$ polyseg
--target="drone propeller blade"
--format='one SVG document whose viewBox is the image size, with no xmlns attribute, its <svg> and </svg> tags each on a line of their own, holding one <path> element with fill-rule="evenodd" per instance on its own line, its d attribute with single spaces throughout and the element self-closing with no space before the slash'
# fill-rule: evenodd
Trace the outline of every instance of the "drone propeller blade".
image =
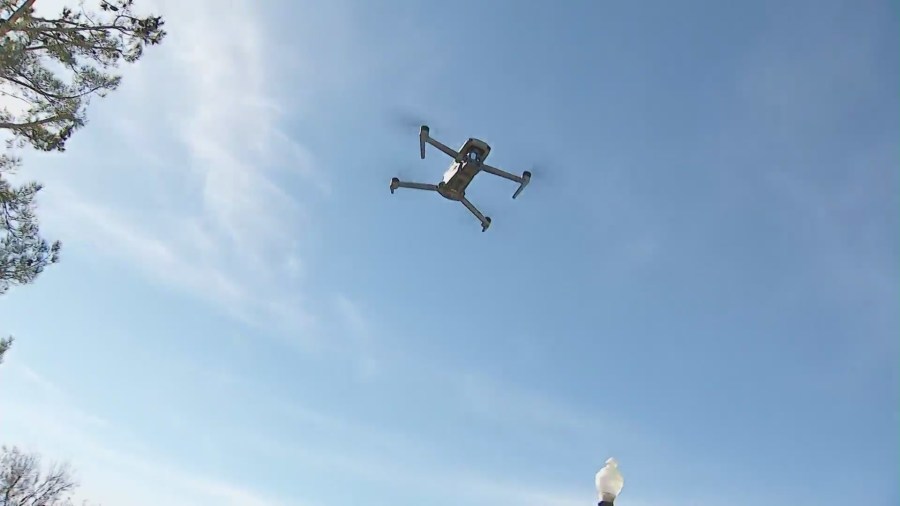
<svg viewBox="0 0 900 506">
<path fill-rule="evenodd" d="M 549 187 L 554 187 L 560 184 L 562 175 L 558 169 L 551 168 L 548 164 L 541 162 L 532 165 L 530 171 L 532 175 L 532 179 L 539 185 L 546 188 Z"/>
<path fill-rule="evenodd" d="M 540 202 L 552 195 L 556 195 L 560 198 L 560 192 L 567 193 L 572 188 L 566 188 L 566 182 L 570 180 L 563 172 L 556 170 L 556 166 L 550 167 L 542 163 L 537 163 L 530 166 L 530 168 L 526 171 L 529 175 L 528 180 L 518 187 L 514 194 L 514 198 L 518 197 L 523 198 L 530 202 Z M 523 190 L 527 187 L 527 192 Z"/>
<path fill-rule="evenodd" d="M 421 114 L 408 108 L 394 108 L 387 111 L 385 115 L 385 121 L 390 129 L 398 132 L 403 135 L 418 135 L 423 124 L 429 126 L 436 131 L 444 131 L 444 125 L 433 121 L 434 114 Z"/>
<path fill-rule="evenodd" d="M 403 181 L 409 181 L 413 180 L 417 171 L 411 169 L 408 165 L 404 164 L 397 167 L 395 174 L 398 177 Z"/>
<path fill-rule="evenodd" d="M 417 132 L 422 125 L 429 124 L 429 121 L 426 115 L 414 113 L 407 110 L 393 110 L 388 112 L 388 121 L 392 127 L 403 132 Z"/>
</svg>

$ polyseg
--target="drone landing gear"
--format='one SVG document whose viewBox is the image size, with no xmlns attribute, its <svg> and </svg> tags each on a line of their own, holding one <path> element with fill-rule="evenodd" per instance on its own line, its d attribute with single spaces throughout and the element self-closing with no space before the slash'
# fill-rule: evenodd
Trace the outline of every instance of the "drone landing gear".
<svg viewBox="0 0 900 506">
<path fill-rule="evenodd" d="M 396 189 L 401 188 L 407 188 L 423 190 L 437 191 L 438 188 L 437 185 L 431 184 L 418 183 L 410 182 L 404 182 L 395 177 L 391 179 L 390 190 L 392 195 Z"/>
<path fill-rule="evenodd" d="M 467 209 L 479 219 L 482 225 L 482 232 L 485 232 L 489 227 L 491 223 L 491 218 L 485 216 L 467 199 L 464 196 L 460 201 Z"/>
</svg>

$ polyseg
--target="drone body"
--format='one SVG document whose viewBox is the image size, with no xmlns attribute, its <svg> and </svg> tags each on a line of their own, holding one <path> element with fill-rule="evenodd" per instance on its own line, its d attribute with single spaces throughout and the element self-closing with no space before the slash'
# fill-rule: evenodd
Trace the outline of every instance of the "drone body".
<svg viewBox="0 0 900 506">
<path fill-rule="evenodd" d="M 513 196 L 514 200 L 530 181 L 531 173 L 526 170 L 521 177 L 483 163 L 490 153 L 491 147 L 486 143 L 478 139 L 471 138 L 457 151 L 430 137 L 428 127 L 423 125 L 420 130 L 420 158 L 425 159 L 425 143 L 430 144 L 449 156 L 453 158 L 453 162 L 444 174 L 442 181 L 437 184 L 430 184 L 407 182 L 400 181 L 398 177 L 392 178 L 390 188 L 392 195 L 397 188 L 409 188 L 423 190 L 434 191 L 449 200 L 461 202 L 481 222 L 483 233 L 491 225 L 491 218 L 483 215 L 465 196 L 466 189 L 475 177 L 482 171 L 519 183 L 519 187 Z"/>
</svg>

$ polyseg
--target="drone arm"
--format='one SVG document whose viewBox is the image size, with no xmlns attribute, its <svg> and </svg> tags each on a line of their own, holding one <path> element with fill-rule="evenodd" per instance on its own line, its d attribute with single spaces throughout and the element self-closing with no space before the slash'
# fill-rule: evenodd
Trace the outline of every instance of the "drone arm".
<svg viewBox="0 0 900 506">
<path fill-rule="evenodd" d="M 458 162 L 461 161 L 461 157 L 460 153 L 445 145 L 439 141 L 430 137 L 428 126 L 422 126 L 420 133 L 420 155 L 423 160 L 425 157 L 425 144 L 428 143 L 435 147 Z"/>
<path fill-rule="evenodd" d="M 482 170 L 489 173 L 518 183 L 522 183 L 523 178 L 510 173 L 503 170 L 486 164 L 481 165 Z"/>
<path fill-rule="evenodd" d="M 417 183 L 413 182 L 396 181 L 391 184 L 392 191 L 398 188 L 404 188 L 424 190 L 431 191 L 437 191 L 438 187 L 434 184 Z"/>
<path fill-rule="evenodd" d="M 490 218 L 484 216 L 469 200 L 464 197 L 462 197 L 460 201 L 476 218 L 478 218 L 482 225 L 482 232 L 486 231 L 489 226 L 491 222 Z"/>
<path fill-rule="evenodd" d="M 484 164 L 480 167 L 486 172 L 521 184 L 512 197 L 514 200 L 530 182 L 531 174 L 529 171 L 525 171 L 522 176 L 517 176 L 498 168 Z"/>
</svg>

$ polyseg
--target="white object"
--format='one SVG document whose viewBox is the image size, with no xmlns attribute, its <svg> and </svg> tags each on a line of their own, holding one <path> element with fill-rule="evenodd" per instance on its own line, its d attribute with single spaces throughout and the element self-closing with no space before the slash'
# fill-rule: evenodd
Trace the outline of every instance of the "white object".
<svg viewBox="0 0 900 506">
<path fill-rule="evenodd" d="M 620 494 L 624 484 L 624 480 L 618 468 L 618 463 L 615 458 L 609 458 L 603 468 L 598 471 L 595 477 L 595 483 L 598 494 L 601 501 L 612 502 Z"/>
</svg>

